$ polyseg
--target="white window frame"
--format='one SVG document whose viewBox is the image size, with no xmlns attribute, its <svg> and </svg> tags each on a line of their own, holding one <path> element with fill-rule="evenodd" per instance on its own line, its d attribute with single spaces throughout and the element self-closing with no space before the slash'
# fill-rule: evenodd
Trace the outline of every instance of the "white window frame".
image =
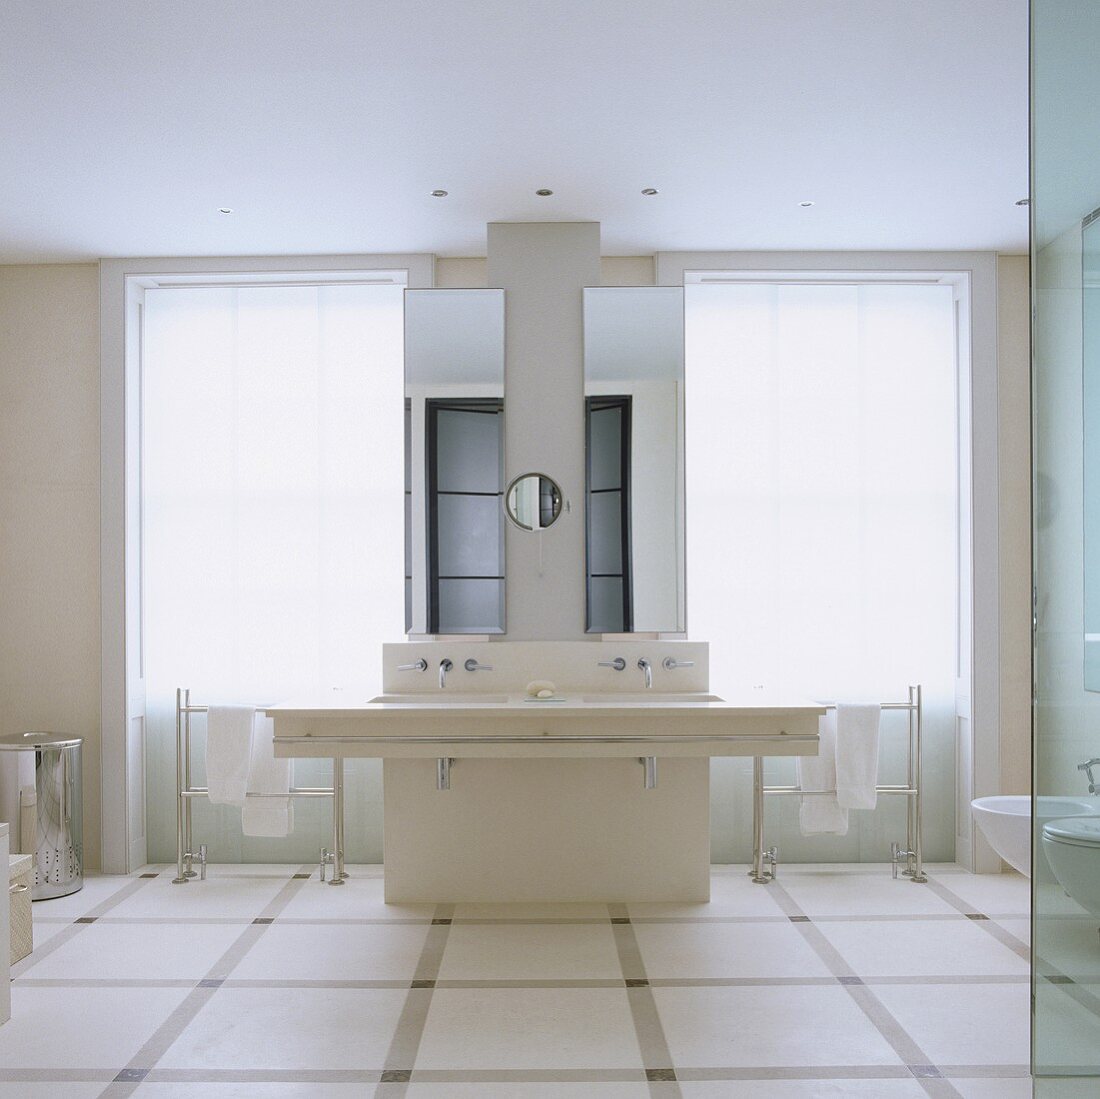
<svg viewBox="0 0 1100 1099">
<path fill-rule="evenodd" d="M 1002 862 L 973 825 L 970 800 L 1000 792 L 1000 567 L 997 255 L 991 252 L 669 252 L 656 254 L 656 285 L 681 285 L 712 280 L 754 282 L 803 278 L 815 281 L 930 281 L 951 283 L 955 289 L 957 345 L 959 440 L 958 471 L 959 530 L 956 707 L 956 862 L 977 873 L 999 872 Z"/>
<path fill-rule="evenodd" d="M 434 286 L 434 256 L 429 254 L 152 258 L 107 259 L 100 263 L 101 399 L 101 745 L 102 760 L 101 863 L 104 873 L 128 874 L 146 862 L 144 704 L 140 652 L 141 592 L 140 390 L 141 378 L 141 307 L 145 288 L 185 285 L 305 284 L 387 281 L 424 289 Z"/>
</svg>

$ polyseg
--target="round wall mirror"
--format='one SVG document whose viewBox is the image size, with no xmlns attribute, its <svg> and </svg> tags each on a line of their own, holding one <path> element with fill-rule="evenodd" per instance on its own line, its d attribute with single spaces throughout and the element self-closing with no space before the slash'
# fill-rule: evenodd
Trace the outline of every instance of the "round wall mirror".
<svg viewBox="0 0 1100 1099">
<path fill-rule="evenodd" d="M 510 519 L 521 529 L 532 531 L 548 527 L 553 524 L 560 514 L 562 506 L 562 492 L 557 483 L 547 475 L 536 473 L 528 473 L 515 478 L 510 482 L 505 493 L 505 509 Z"/>
</svg>

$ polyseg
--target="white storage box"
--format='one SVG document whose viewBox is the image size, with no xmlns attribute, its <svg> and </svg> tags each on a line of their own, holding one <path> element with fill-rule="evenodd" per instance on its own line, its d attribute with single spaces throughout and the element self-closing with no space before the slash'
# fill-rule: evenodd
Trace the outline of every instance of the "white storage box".
<svg viewBox="0 0 1100 1099">
<path fill-rule="evenodd" d="M 9 854 L 10 950 L 10 961 L 13 965 L 31 953 L 33 944 L 31 896 L 31 888 L 34 869 L 34 860 L 31 854 Z"/>
</svg>

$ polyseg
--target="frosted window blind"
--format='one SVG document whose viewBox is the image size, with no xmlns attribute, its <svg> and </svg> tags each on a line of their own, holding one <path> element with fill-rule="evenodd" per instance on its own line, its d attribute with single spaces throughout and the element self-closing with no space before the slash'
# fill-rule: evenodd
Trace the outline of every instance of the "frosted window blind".
<svg viewBox="0 0 1100 1099">
<path fill-rule="evenodd" d="M 370 681 L 380 668 L 380 643 L 403 636 L 402 286 L 326 286 L 154 289 L 146 293 L 143 367 L 145 652 L 150 709 L 163 709 L 177 685 L 190 685 L 203 700 L 271 701 L 304 689 Z"/>
<path fill-rule="evenodd" d="M 952 289 L 946 286 L 688 285 L 686 289 L 687 498 L 688 620 L 691 636 L 710 641 L 712 683 L 719 693 L 746 686 L 788 687 L 809 698 L 903 698 L 907 683 L 923 680 L 928 705 L 946 721 L 953 700 L 956 602 L 956 380 Z"/>
</svg>

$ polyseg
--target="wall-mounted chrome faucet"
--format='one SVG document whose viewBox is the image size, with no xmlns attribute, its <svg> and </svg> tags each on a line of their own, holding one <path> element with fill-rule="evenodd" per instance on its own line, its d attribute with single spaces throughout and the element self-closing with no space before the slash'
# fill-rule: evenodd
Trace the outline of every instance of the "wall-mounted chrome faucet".
<svg viewBox="0 0 1100 1099">
<path fill-rule="evenodd" d="M 604 667 L 610 667 L 618 671 L 624 670 L 626 666 L 625 658 L 617 657 L 610 661 L 599 661 L 597 666 Z"/>
<path fill-rule="evenodd" d="M 464 667 L 467 672 L 485 671 L 489 671 L 493 670 L 492 666 L 481 664 L 474 658 L 470 657 L 464 663 Z"/>
<path fill-rule="evenodd" d="M 401 672 L 410 671 L 417 671 L 421 672 L 426 671 L 429 662 L 424 658 L 420 658 L 411 664 L 398 665 L 397 671 Z"/>
<path fill-rule="evenodd" d="M 643 671 L 645 688 L 652 688 L 652 667 L 650 661 L 643 657 L 638 660 L 637 667 Z"/>
<path fill-rule="evenodd" d="M 446 685 L 446 678 L 447 674 L 453 667 L 453 663 L 449 658 L 445 658 L 440 661 L 439 668 L 439 688 L 444 689 Z"/>
<path fill-rule="evenodd" d="M 1092 772 L 1093 767 L 1100 766 L 1100 758 L 1093 758 L 1078 765 L 1078 770 L 1085 772 L 1088 784 L 1088 790 L 1089 794 L 1095 794 L 1100 793 L 1100 786 L 1096 781 Z"/>
<path fill-rule="evenodd" d="M 662 662 L 662 666 L 667 670 L 674 670 L 678 668 L 694 667 L 695 661 L 678 661 L 671 656 L 666 656 Z"/>
</svg>

